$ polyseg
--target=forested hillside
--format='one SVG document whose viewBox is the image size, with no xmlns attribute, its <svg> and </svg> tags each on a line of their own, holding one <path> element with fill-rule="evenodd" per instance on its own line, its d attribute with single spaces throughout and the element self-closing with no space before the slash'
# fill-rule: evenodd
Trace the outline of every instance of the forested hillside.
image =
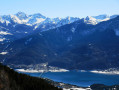
<svg viewBox="0 0 119 90">
<path fill-rule="evenodd" d="M 18 73 L 14 71 L 14 70 L 0 64 L 0 90 L 60 90 L 62 89 L 57 89 L 59 88 L 52 86 L 54 85 L 51 85 L 46 81 L 43 79 L 35 77 L 33 77 L 23 74 Z"/>
</svg>

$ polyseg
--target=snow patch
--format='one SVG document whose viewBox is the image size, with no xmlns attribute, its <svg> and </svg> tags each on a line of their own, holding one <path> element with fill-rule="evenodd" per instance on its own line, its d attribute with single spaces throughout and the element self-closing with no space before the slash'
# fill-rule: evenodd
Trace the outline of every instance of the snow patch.
<svg viewBox="0 0 119 90">
<path fill-rule="evenodd" d="M 75 28 L 74 27 L 71 29 L 72 33 L 76 32 L 75 31 Z"/>
<path fill-rule="evenodd" d="M 12 34 L 7 32 L 1 31 L 0 30 L 0 35 L 12 35 Z"/>
<path fill-rule="evenodd" d="M 29 32 L 23 32 L 27 34 Z"/>
<path fill-rule="evenodd" d="M 29 38 L 25 43 L 26 44 L 28 44 L 32 39 L 33 38 Z"/>
<path fill-rule="evenodd" d="M 105 15 L 101 15 L 97 16 L 87 16 L 84 20 L 85 23 L 95 25 L 101 22 L 106 21 L 111 19 L 111 16 Z"/>
<path fill-rule="evenodd" d="M 45 19 L 41 18 L 36 18 L 36 20 L 35 24 L 43 22 Z"/>
<path fill-rule="evenodd" d="M 5 55 L 9 52 L 2 52 L 0 53 L 1 55 Z"/>
<path fill-rule="evenodd" d="M 2 42 L 6 39 L 5 38 L 1 39 L 3 38 L 0 38 L 0 42 Z"/>
</svg>

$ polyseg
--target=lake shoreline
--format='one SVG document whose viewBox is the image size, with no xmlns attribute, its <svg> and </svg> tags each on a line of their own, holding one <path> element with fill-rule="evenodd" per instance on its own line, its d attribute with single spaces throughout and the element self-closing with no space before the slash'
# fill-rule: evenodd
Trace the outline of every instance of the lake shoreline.
<svg viewBox="0 0 119 90">
<path fill-rule="evenodd" d="M 66 69 L 62 69 L 50 70 L 39 70 L 27 69 L 16 69 L 14 70 L 18 72 L 29 73 L 38 73 L 51 72 L 68 72 L 70 71 Z"/>
<path fill-rule="evenodd" d="M 23 73 L 21 72 L 26 73 L 38 73 L 51 72 L 68 72 L 72 71 L 81 72 L 87 72 L 101 74 L 106 74 L 109 75 L 107 74 L 114 75 L 119 75 L 119 71 L 115 70 L 115 71 L 101 70 L 69 70 L 65 69 L 51 70 L 39 70 L 25 69 L 15 69 L 15 71 L 19 72 Z"/>
<path fill-rule="evenodd" d="M 56 86 L 54 87 L 62 88 L 62 90 L 118 90 L 119 89 L 119 85 L 110 85 L 110 86 L 102 84 L 93 84 L 88 87 L 83 87 L 71 84 L 69 84 L 61 82 L 56 82 L 52 80 L 47 78 L 42 78 L 45 79 L 47 81 L 49 82 L 47 83 L 51 83 L 49 84 Z"/>
<path fill-rule="evenodd" d="M 61 82 L 57 82 L 47 78 L 42 78 L 44 79 L 56 87 L 62 88 L 64 90 L 75 90 L 73 89 L 79 90 L 77 89 L 84 90 L 91 90 L 90 86 L 88 87 L 83 87 L 71 84 Z"/>
<path fill-rule="evenodd" d="M 77 71 L 78 70 L 71 70 L 73 71 L 65 72 L 46 72 L 42 74 L 43 73 L 33 73 L 29 72 L 29 73 L 24 72 L 20 72 L 18 73 L 22 73 L 35 77 L 43 78 L 44 79 L 56 87 L 62 88 L 64 90 L 91 90 L 92 86 L 91 88 L 92 84 L 94 88 L 96 86 L 98 85 L 99 89 L 101 87 L 111 88 L 109 87 L 113 88 L 112 87 L 114 88 L 114 84 L 116 86 L 118 86 L 119 82 L 117 82 L 118 78 L 119 80 L 119 75 L 111 74 L 106 74 L 94 73 L 90 71 L 81 70 Z M 104 82 L 107 81 L 106 83 Z M 116 80 L 116 83 L 115 81 Z M 94 85 L 95 84 L 97 85 Z"/>
</svg>

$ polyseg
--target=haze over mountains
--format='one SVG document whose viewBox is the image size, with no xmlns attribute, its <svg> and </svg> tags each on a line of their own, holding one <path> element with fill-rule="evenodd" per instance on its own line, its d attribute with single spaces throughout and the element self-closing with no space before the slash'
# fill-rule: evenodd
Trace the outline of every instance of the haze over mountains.
<svg viewBox="0 0 119 90">
<path fill-rule="evenodd" d="M 63 68 L 72 69 L 100 69 L 117 68 L 119 67 L 118 63 L 119 63 L 118 59 L 119 57 L 119 50 L 118 46 L 119 42 L 119 19 L 118 15 L 108 16 L 109 15 L 89 16 L 81 19 L 77 17 L 55 18 L 51 19 L 44 16 L 40 14 L 26 15 L 26 14 L 22 12 L 18 12 L 17 14 L 13 15 L 6 15 L 0 16 L 0 61 L 5 64 L 10 65 L 28 65 L 48 62 L 50 64 L 49 65 Z"/>
</svg>

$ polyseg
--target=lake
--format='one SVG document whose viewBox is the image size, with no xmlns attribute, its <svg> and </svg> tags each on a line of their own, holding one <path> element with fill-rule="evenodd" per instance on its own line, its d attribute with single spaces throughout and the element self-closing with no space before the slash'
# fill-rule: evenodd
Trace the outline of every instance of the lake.
<svg viewBox="0 0 119 90">
<path fill-rule="evenodd" d="M 99 84 L 112 85 L 119 84 L 119 75 L 102 74 L 98 74 L 89 72 L 83 72 L 72 71 L 68 72 L 48 72 L 43 74 L 42 77 L 47 78 L 48 78 L 54 81 L 66 83 L 75 85 L 85 87 L 89 86 L 93 84 Z M 41 73 L 24 73 L 29 75 L 32 76 L 39 77 Z"/>
</svg>

